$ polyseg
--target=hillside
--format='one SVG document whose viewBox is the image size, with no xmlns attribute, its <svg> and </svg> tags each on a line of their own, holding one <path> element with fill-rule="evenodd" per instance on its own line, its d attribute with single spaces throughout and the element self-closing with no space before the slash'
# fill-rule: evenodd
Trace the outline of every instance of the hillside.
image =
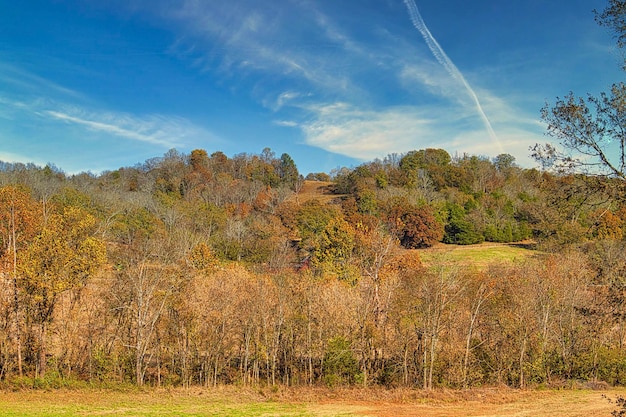
<svg viewBox="0 0 626 417">
<path fill-rule="evenodd" d="M 437 243 L 429 248 L 416 250 L 425 266 L 432 265 L 434 261 L 442 262 L 467 268 L 483 269 L 494 263 L 506 261 L 510 262 L 523 260 L 537 255 L 535 242 L 526 240 L 527 241 L 508 243 L 484 242 L 479 244 L 465 245 Z M 333 193 L 334 182 L 310 181 L 305 180 L 300 190 L 292 198 L 300 204 L 311 200 L 317 200 L 328 205 L 348 196 Z"/>
<path fill-rule="evenodd" d="M 291 198 L 299 203 L 304 203 L 307 201 L 314 199 L 318 200 L 324 203 L 329 203 L 336 200 L 341 197 L 333 192 L 334 183 L 329 181 L 316 181 L 304 180 L 301 187 Z"/>
<path fill-rule="evenodd" d="M 563 386 L 572 381 L 603 381 L 608 384 L 626 384 L 626 365 L 621 361 L 623 315 L 617 314 L 624 301 L 621 279 L 626 268 L 623 201 L 610 198 L 616 184 L 578 176 L 559 176 L 470 156 L 452 159 L 444 150 L 425 150 L 337 171 L 331 181 L 304 181 L 290 158 L 271 154 L 228 156 L 194 149 L 189 156 L 173 151 L 138 165 L 96 175 L 84 174 L 69 176 L 53 168 L 0 163 L 0 380 L 10 384 L 60 384 L 64 380 L 160 386 L 376 386 L 413 388 L 500 386 Z"/>
</svg>

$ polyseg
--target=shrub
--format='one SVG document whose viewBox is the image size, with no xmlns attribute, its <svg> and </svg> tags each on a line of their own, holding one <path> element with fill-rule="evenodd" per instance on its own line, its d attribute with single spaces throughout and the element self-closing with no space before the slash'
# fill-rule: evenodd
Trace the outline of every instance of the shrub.
<svg viewBox="0 0 626 417">
<path fill-rule="evenodd" d="M 343 337 L 339 336 L 329 340 L 326 352 L 323 359 L 324 375 L 324 381 L 329 386 L 334 386 L 340 384 L 350 384 L 354 383 L 359 372 L 358 362 L 350 346 L 350 342 Z"/>
</svg>

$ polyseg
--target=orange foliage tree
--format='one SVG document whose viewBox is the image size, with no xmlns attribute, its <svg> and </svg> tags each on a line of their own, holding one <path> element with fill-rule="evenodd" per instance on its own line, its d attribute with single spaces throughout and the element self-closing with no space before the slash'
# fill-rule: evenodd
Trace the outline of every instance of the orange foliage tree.
<svg viewBox="0 0 626 417">
<path fill-rule="evenodd" d="M 4 281 L 10 284 L 10 288 L 5 292 L 8 298 L 4 304 L 11 310 L 13 318 L 11 325 L 13 329 L 13 333 L 16 346 L 18 373 L 22 376 L 22 347 L 20 319 L 20 306 L 17 281 L 18 275 L 18 253 L 24 249 L 33 238 L 42 219 L 36 203 L 31 197 L 29 192 L 21 187 L 11 185 L 0 188 L 0 205 L 9 210 L 0 210 L 0 274 L 10 277 Z"/>
</svg>

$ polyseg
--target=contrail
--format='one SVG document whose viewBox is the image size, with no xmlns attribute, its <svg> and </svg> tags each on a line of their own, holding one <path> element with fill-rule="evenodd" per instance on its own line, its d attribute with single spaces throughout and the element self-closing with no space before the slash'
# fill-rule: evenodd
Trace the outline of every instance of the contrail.
<svg viewBox="0 0 626 417">
<path fill-rule="evenodd" d="M 452 77 L 460 81 L 464 86 L 474 101 L 478 111 L 492 140 L 501 148 L 501 146 L 496 134 L 489 120 L 484 111 L 476 94 L 464 77 L 460 71 L 448 56 L 428 29 L 414 1 L 415 0 L 403 0 L 407 7 L 412 22 L 415 27 L 421 34 L 433 55 L 437 60 L 447 71 Z"/>
</svg>

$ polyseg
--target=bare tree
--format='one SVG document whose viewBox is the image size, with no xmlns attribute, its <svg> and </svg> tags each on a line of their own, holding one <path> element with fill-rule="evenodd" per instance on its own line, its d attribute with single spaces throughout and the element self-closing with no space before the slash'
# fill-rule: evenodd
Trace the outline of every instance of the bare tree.
<svg viewBox="0 0 626 417">
<path fill-rule="evenodd" d="M 152 240 L 144 243 L 141 251 L 133 251 L 120 260 L 114 288 L 112 288 L 112 307 L 117 313 L 120 323 L 126 323 L 128 327 L 126 335 L 122 341 L 125 347 L 129 348 L 134 354 L 135 380 L 138 385 L 144 385 L 147 367 L 156 353 L 156 349 L 153 345 L 157 327 L 169 303 L 183 280 L 179 265 L 173 262 L 164 253 L 160 252 L 162 242 Z"/>
<path fill-rule="evenodd" d="M 542 118 L 548 125 L 548 135 L 560 141 L 562 148 L 558 148 L 552 144 L 536 145 L 531 148 L 532 156 L 546 168 L 552 168 L 565 172 L 582 172 L 626 180 L 626 85 L 620 82 L 612 85 L 608 93 L 604 92 L 597 97 L 590 94 L 585 98 L 578 98 L 572 93 L 562 98 L 558 98 L 554 105 L 547 104 L 542 110 Z M 595 11 L 596 21 L 614 32 L 617 37 L 617 47 L 624 48 L 626 36 L 626 2 L 622 0 L 610 0 L 608 6 L 600 13 Z"/>
</svg>

